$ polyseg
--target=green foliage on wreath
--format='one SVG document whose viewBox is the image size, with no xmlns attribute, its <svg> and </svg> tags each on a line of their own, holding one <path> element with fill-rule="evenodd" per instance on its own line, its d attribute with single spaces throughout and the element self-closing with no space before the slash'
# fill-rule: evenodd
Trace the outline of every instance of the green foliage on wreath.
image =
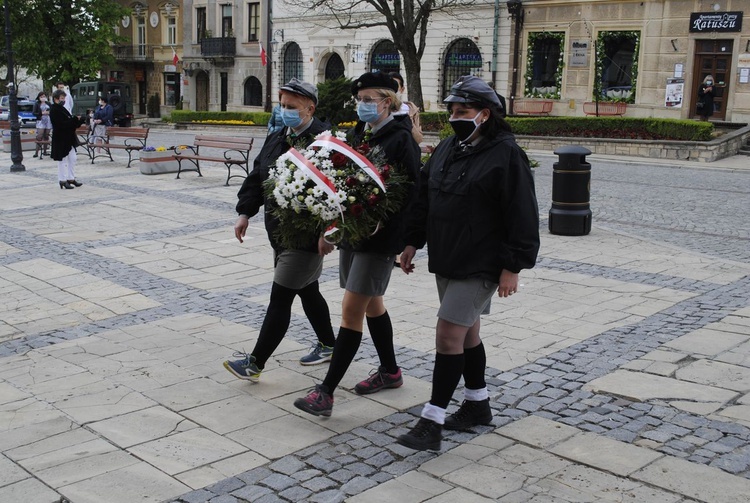
<svg viewBox="0 0 750 503">
<path fill-rule="evenodd" d="M 640 31 L 602 31 L 598 35 L 595 45 L 596 51 L 596 63 L 593 96 L 594 100 L 617 102 L 634 103 L 636 95 L 636 87 L 638 72 L 638 66 L 640 43 Z M 631 94 L 626 98 L 612 98 L 602 95 L 602 73 L 606 56 L 605 47 L 608 42 L 621 42 L 629 39 L 635 41 L 631 71 Z"/>
<path fill-rule="evenodd" d="M 526 97 L 538 97 L 550 99 L 560 99 L 564 65 L 564 46 L 565 32 L 530 32 L 528 38 L 527 59 L 526 63 L 525 82 L 525 88 L 524 92 Z M 552 93 L 542 93 L 535 91 L 532 85 L 533 80 L 534 52 L 536 41 L 546 39 L 558 40 L 560 51 L 557 68 L 555 75 L 555 85 L 557 90 Z"/>
</svg>

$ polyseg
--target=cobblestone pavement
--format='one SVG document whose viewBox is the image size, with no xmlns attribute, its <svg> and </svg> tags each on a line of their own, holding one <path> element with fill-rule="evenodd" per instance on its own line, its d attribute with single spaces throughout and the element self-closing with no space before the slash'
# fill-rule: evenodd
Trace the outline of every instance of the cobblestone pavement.
<svg viewBox="0 0 750 503">
<path fill-rule="evenodd" d="M 291 404 L 325 374 L 325 366 L 303 367 L 296 363 L 315 339 L 298 303 L 288 334 L 257 385 L 238 381 L 220 366 L 235 350 L 252 348 L 264 315 L 272 277 L 271 253 L 260 218 L 253 219 L 244 246 L 232 237 L 237 182 L 225 188 L 223 166 L 206 169 L 203 177 L 144 176 L 122 161 L 78 165 L 81 189 L 57 191 L 55 163 L 27 158 L 25 173 L 0 173 L 0 209 L 4 221 L 0 249 L 0 502 L 265 502 L 282 501 L 423 502 L 474 501 L 537 502 L 630 501 L 647 502 L 745 502 L 750 491 L 750 299 L 750 163 L 739 157 L 707 166 L 591 156 L 593 231 L 585 237 L 554 236 L 546 232 L 554 156 L 535 152 L 541 165 L 536 172 L 543 241 L 538 267 L 522 274 L 523 289 L 514 298 L 496 302 L 482 325 L 495 424 L 468 432 L 445 432 L 441 452 L 415 452 L 395 444 L 429 397 L 437 299 L 424 252 L 418 253 L 415 275 L 394 274 L 386 300 L 396 330 L 397 356 L 405 375 L 405 387 L 365 397 L 352 394 L 353 385 L 378 364 L 374 349 L 367 339 L 336 397 L 333 417 L 324 421 L 298 412 Z M 341 294 L 335 253 L 326 258 L 321 286 L 337 325 Z M 188 143 L 191 132 L 151 134 L 158 144 Z"/>
</svg>

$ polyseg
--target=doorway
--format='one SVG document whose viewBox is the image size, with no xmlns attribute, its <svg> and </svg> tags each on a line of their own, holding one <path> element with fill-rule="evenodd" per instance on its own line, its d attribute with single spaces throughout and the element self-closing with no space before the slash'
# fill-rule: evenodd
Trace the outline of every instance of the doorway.
<svg viewBox="0 0 750 503">
<path fill-rule="evenodd" d="M 196 76 L 196 111 L 208 111 L 209 99 L 209 75 L 204 71 L 200 71 Z"/>
<path fill-rule="evenodd" d="M 698 97 L 698 90 L 706 75 L 712 75 L 714 79 L 714 109 L 710 120 L 726 121 L 726 102 L 729 92 L 731 72 L 733 40 L 696 40 L 695 61 L 693 80 L 692 84 L 693 94 L 690 116 L 694 118 L 698 117 L 696 113 Z"/>
</svg>

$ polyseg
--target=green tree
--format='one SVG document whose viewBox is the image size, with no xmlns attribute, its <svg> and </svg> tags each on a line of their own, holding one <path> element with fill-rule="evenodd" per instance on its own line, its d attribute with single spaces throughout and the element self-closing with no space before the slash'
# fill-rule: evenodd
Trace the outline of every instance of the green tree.
<svg viewBox="0 0 750 503">
<path fill-rule="evenodd" d="M 353 97 L 351 93 L 352 80 L 344 77 L 325 81 L 318 84 L 318 94 L 319 98 L 316 110 L 316 117 L 327 120 L 334 127 L 341 122 L 355 121 L 357 117 Z"/>
<path fill-rule="evenodd" d="M 111 0 L 13 0 L 8 2 L 11 10 L 11 30 L 13 39 L 14 65 L 22 68 L 42 79 L 46 86 L 57 80 L 72 84 L 84 79 L 94 77 L 102 67 L 113 62 L 111 44 L 124 40 L 116 34 L 115 27 L 122 17 L 129 14 L 130 10 Z M 0 54 L 0 62 L 6 63 L 6 54 L 4 50 Z"/>
</svg>

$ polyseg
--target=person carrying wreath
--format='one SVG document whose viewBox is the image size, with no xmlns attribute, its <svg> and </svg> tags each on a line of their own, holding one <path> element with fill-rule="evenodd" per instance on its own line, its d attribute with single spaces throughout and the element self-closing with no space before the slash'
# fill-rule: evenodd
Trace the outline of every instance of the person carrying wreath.
<svg viewBox="0 0 750 503">
<path fill-rule="evenodd" d="M 421 174 L 419 198 L 409 215 L 406 237 L 407 245 L 400 257 L 401 269 L 408 274 L 413 271 L 416 250 L 428 244 L 428 270 L 435 274 L 440 305 L 436 330 L 436 354 L 433 373 L 431 398 L 422 410 L 420 419 L 409 432 L 398 437 L 397 443 L 417 450 L 440 450 L 443 429 L 460 430 L 492 423 L 492 413 L 485 379 L 486 355 L 480 336 L 480 314 L 489 312 L 491 298 L 495 292 L 503 299 L 518 292 L 520 270 L 534 267 L 539 249 L 539 218 L 534 183 L 527 156 L 517 144 L 500 109 L 500 102 L 494 90 L 477 76 L 463 76 L 453 85 L 446 100 L 454 134 L 441 142 L 423 168 Z M 465 383 L 464 400 L 459 410 L 446 419 L 446 410 L 462 375 Z"/>
<path fill-rule="evenodd" d="M 322 272 L 323 256 L 333 250 L 333 246 L 316 237 L 297 249 L 284 249 L 275 235 L 280 222 L 271 212 L 273 203 L 264 196 L 263 182 L 269 178 L 269 168 L 275 164 L 277 159 L 295 145 L 306 146 L 320 133 L 328 129 L 328 125 L 315 118 L 314 114 L 318 100 L 317 89 L 312 84 L 293 78 L 279 89 L 281 115 L 284 127 L 275 133 L 269 134 L 254 164 L 253 170 L 243 183 L 238 195 L 236 210 L 239 215 L 234 227 L 235 237 L 242 243 L 249 224 L 249 218 L 257 214 L 262 205 L 265 209 L 265 224 L 269 239 L 274 251 L 274 276 L 268 308 L 254 349 L 250 354 L 239 352 L 235 353 L 236 361 L 227 360 L 222 364 L 231 373 L 241 379 L 257 382 L 267 362 L 283 339 L 290 324 L 292 304 L 296 295 L 300 297 L 303 309 L 318 339 L 311 352 L 299 360 L 302 365 L 310 365 L 327 362 L 331 359 L 335 339 L 330 319 L 329 308 L 319 289 L 319 279 Z"/>
<path fill-rule="evenodd" d="M 403 248 L 403 220 L 417 192 L 416 185 L 420 163 L 420 149 L 412 135 L 412 124 L 407 115 L 396 115 L 402 105 L 396 95 L 398 83 L 386 73 L 375 72 L 362 75 L 352 83 L 352 93 L 358 103 L 357 113 L 360 120 L 349 138 L 350 144 L 356 147 L 367 143 L 372 150 L 380 146 L 384 154 L 385 161 L 403 171 L 408 178 L 409 188 L 404 204 L 377 228 L 369 238 L 353 247 L 344 241 L 340 246 L 339 265 L 340 286 L 345 289 L 342 305 L 341 323 L 334 348 L 333 357 L 323 382 L 305 397 L 295 400 L 294 405 L 305 412 L 318 416 L 331 416 L 334 401 L 333 394 L 354 359 L 362 339 L 365 319 L 380 362 L 379 367 L 371 373 L 370 377 L 358 383 L 354 389 L 357 394 L 370 394 L 384 389 L 400 387 L 403 383 L 401 371 L 397 364 L 393 342 L 393 328 L 383 298 L 389 283 L 395 257 Z"/>
</svg>

